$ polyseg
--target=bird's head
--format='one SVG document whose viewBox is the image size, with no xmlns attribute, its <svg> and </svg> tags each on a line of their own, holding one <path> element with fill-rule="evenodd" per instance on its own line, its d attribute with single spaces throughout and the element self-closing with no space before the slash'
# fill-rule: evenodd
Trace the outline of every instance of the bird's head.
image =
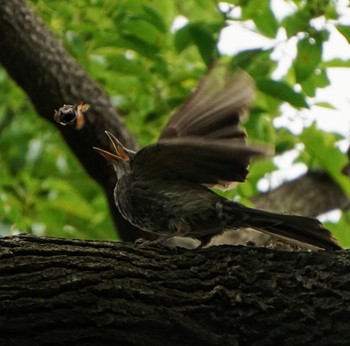
<svg viewBox="0 0 350 346">
<path fill-rule="evenodd" d="M 126 174 L 130 173 L 131 169 L 130 168 L 130 161 L 135 154 L 135 152 L 124 147 L 118 139 L 108 131 L 104 131 L 107 135 L 112 143 L 115 152 L 113 153 L 106 150 L 100 148 L 94 147 L 92 148 L 95 150 L 110 162 L 112 163 L 118 178 L 119 179 Z"/>
</svg>

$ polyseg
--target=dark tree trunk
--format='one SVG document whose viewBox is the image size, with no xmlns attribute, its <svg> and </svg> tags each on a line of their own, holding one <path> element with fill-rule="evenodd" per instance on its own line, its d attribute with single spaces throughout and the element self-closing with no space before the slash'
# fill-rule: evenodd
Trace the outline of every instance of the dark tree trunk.
<svg viewBox="0 0 350 346">
<path fill-rule="evenodd" d="M 228 246 L 213 247 L 194 251 L 174 250 L 148 246 L 140 247 L 127 243 L 66 240 L 23 235 L 11 238 L 0 238 L 0 345 L 11 345 L 220 345 L 349 345 L 350 335 L 350 258 L 348 252 L 284 252 L 252 247 Z"/>
</svg>

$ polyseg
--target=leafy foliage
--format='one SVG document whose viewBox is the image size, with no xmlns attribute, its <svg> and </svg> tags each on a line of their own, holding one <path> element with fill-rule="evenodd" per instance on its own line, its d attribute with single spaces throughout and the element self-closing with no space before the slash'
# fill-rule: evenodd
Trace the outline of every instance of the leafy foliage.
<svg viewBox="0 0 350 346">
<path fill-rule="evenodd" d="M 138 137 L 142 146 L 156 139 L 162 125 L 170 114 L 188 94 L 210 63 L 220 55 L 217 46 L 221 30 L 235 22 L 248 26 L 257 34 L 273 40 L 282 32 L 286 33 L 284 41 L 274 40 L 268 49 L 259 48 L 240 51 L 233 57 L 220 57 L 248 71 L 257 82 L 258 99 L 246 126 L 252 141 L 266 142 L 274 146 L 278 155 L 293 148 L 299 143 L 303 143 L 310 158 L 307 165 L 324 167 L 346 192 L 350 193 L 349 184 L 339 173 L 341 154 L 335 145 L 340 138 L 322 132 L 313 125 L 297 135 L 284 127 L 276 129 L 273 125 L 274 118 L 280 115 L 282 105 L 287 103 L 297 110 L 308 107 L 317 90 L 330 84 L 326 71 L 333 66 L 350 67 L 350 61 L 335 60 L 328 62 L 322 61 L 323 46 L 328 40 L 329 28 L 326 24 L 320 28 L 313 22 L 322 17 L 324 22 L 335 21 L 337 30 L 349 41 L 350 27 L 337 22 L 339 15 L 333 1 L 289 1 L 291 12 L 282 18 L 278 17 L 269 0 L 233 0 L 222 3 L 201 0 L 189 1 L 152 0 L 148 1 L 79 0 L 70 2 L 31 0 L 31 4 L 37 13 L 63 42 L 68 50 L 79 62 L 108 92 L 114 105 L 120 109 L 130 130 Z M 18 230 L 62 236 L 97 238 L 114 238 L 113 224 L 107 216 L 108 209 L 101 190 L 88 178 L 51 125 L 38 119 L 26 98 L 0 69 L 0 142 L 2 150 L 0 156 L 0 210 L 4 210 L 0 220 L 0 232 L 4 235 Z M 250 179 L 236 191 L 245 199 L 257 193 L 256 185 L 260 178 L 278 168 L 270 160 L 252 165 Z M 297 53 L 285 74 L 275 79 L 274 74 L 278 65 L 274 55 L 281 45 L 294 39 Z M 96 229 L 105 230 L 106 234 L 94 234 Z M 232 13 L 240 9 L 238 17 Z M 342 224 L 346 223 L 348 218 L 342 218 Z M 341 232 L 336 231 L 342 241 Z"/>
</svg>

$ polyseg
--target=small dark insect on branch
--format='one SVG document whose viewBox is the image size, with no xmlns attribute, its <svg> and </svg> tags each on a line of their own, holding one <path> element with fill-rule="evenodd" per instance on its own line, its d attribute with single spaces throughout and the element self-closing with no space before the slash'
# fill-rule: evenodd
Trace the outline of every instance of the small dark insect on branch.
<svg viewBox="0 0 350 346">
<path fill-rule="evenodd" d="M 56 122 L 64 126 L 69 125 L 75 125 L 76 129 L 80 129 L 84 126 L 85 122 L 85 119 L 83 113 L 87 111 L 89 108 L 89 104 L 88 104 L 81 102 L 81 103 L 74 105 L 65 105 L 61 107 L 57 110 L 55 110 L 54 118 Z"/>
</svg>

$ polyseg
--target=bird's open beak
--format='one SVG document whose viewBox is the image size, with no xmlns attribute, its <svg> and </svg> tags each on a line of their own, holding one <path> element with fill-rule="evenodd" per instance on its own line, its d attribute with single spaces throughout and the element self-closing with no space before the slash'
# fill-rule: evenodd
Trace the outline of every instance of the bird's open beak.
<svg viewBox="0 0 350 346">
<path fill-rule="evenodd" d="M 120 160 L 120 156 L 119 158 L 117 155 L 102 149 L 101 148 L 93 147 L 94 151 L 95 150 L 109 161 L 115 161 L 113 162 Z"/>
<path fill-rule="evenodd" d="M 119 160 L 128 161 L 129 161 L 129 156 L 123 146 L 117 138 L 109 132 L 105 130 L 105 132 L 109 138 L 112 143 L 115 153 L 112 153 L 103 149 L 97 148 L 98 147 L 93 147 L 94 151 L 95 150 L 104 157 L 108 160 L 114 162 Z"/>
</svg>

